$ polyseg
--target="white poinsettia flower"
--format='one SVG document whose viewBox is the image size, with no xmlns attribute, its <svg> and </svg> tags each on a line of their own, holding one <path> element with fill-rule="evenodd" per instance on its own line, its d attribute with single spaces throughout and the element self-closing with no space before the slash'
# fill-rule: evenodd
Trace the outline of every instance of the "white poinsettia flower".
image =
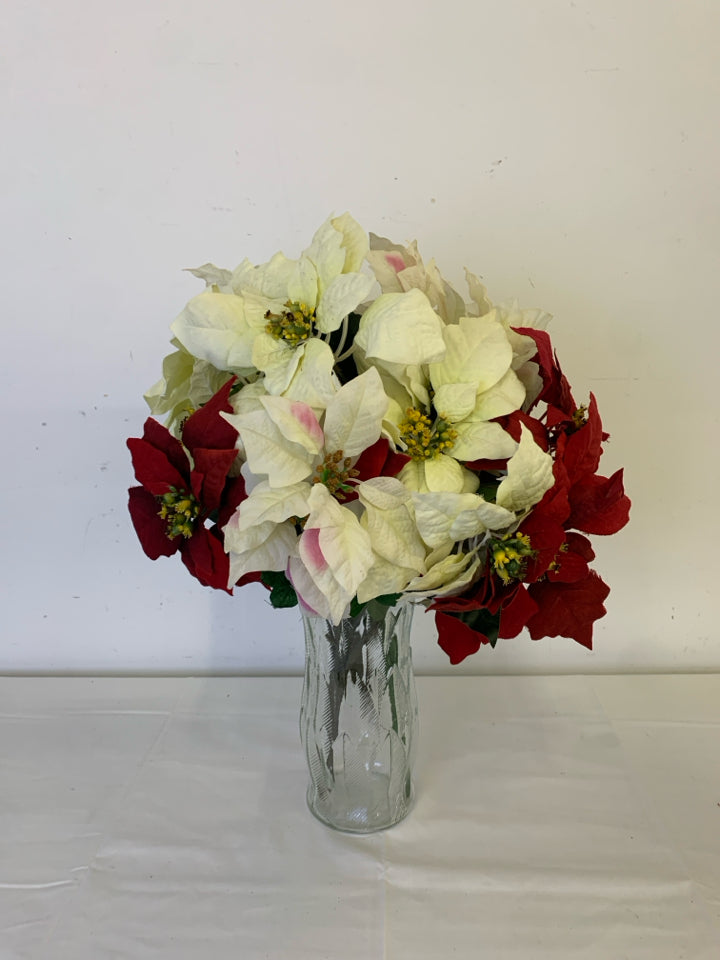
<svg viewBox="0 0 720 960">
<path fill-rule="evenodd" d="M 412 491 L 423 492 L 473 493 L 477 488 L 477 476 L 463 466 L 464 462 L 508 459 L 515 451 L 518 445 L 496 420 L 521 408 L 526 397 L 524 384 L 512 368 L 513 350 L 504 327 L 491 311 L 483 317 L 462 317 L 457 323 L 443 327 L 441 332 L 446 349 L 443 358 L 424 367 L 413 367 L 413 378 L 386 363 L 379 364 L 386 391 L 391 397 L 387 418 L 393 421 L 394 435 L 412 459 L 403 469 L 399 477 Z"/>
<path fill-rule="evenodd" d="M 348 213 L 328 219 L 316 232 L 310 245 L 296 261 L 279 252 L 265 264 L 255 266 L 246 260 L 232 272 L 207 264 L 190 272 L 207 282 L 206 290 L 190 301 L 171 327 L 182 345 L 197 358 L 208 362 L 218 369 L 247 376 L 259 370 L 266 374 L 268 393 L 283 394 L 303 366 L 303 357 L 309 341 L 335 332 L 369 295 L 375 279 L 360 269 L 368 250 L 368 236 Z M 310 363 L 317 363 L 317 350 Z M 333 356 L 325 342 L 324 351 Z"/>
<path fill-rule="evenodd" d="M 271 487 L 284 487 L 319 473 L 325 482 L 334 477 L 340 483 L 339 477 L 360 454 L 379 439 L 388 403 L 377 370 L 371 369 L 342 386 L 330 397 L 320 417 L 308 403 L 281 396 L 254 393 L 247 401 L 245 397 L 248 387 L 240 392 L 236 413 L 222 415 L 238 432 L 246 460 L 253 473 L 266 476 Z"/>
<path fill-rule="evenodd" d="M 274 301 L 265 314 L 265 327 L 253 343 L 252 360 L 255 367 L 266 374 L 269 392 L 280 394 L 285 392 L 304 362 L 304 354 L 310 350 L 309 344 L 319 335 L 328 335 L 339 329 L 349 315 L 367 298 L 374 283 L 373 277 L 359 270 L 368 248 L 367 236 L 359 225 L 346 213 L 340 217 L 328 219 L 315 234 L 311 244 L 291 266 L 278 262 L 277 271 L 282 273 L 282 284 L 277 276 L 271 274 L 272 286 L 268 286 L 268 277 L 261 280 L 274 295 Z M 235 284 L 247 275 L 247 271 L 232 280 Z M 324 351 L 332 357 L 329 346 L 324 342 Z"/>
<path fill-rule="evenodd" d="M 222 416 L 238 430 L 238 444 L 246 461 L 245 467 L 259 478 L 224 529 L 226 550 L 230 553 L 232 576 L 239 570 L 283 569 L 294 555 L 297 538 L 296 523 L 310 512 L 323 494 L 312 493 L 320 485 L 336 503 L 349 491 L 355 475 L 353 467 L 359 455 L 379 439 L 387 402 L 377 370 L 372 369 L 337 389 L 320 415 L 307 403 L 264 393 L 254 384 L 241 390 L 235 405 L 236 413 Z M 258 541 L 258 528 L 269 538 L 272 532 L 272 562 L 281 566 L 263 566 L 261 561 L 265 556 L 263 544 Z M 279 553 L 287 547 L 283 565 Z"/>
</svg>

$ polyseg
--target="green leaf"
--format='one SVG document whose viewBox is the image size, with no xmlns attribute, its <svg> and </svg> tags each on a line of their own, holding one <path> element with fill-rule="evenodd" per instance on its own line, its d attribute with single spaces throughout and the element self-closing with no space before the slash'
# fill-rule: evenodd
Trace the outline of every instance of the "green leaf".
<svg viewBox="0 0 720 960">
<path fill-rule="evenodd" d="M 487 609 L 483 608 L 478 610 L 465 611 L 454 615 L 474 631 L 485 635 L 489 639 L 492 649 L 496 646 L 498 638 L 500 619 L 500 612 L 492 615 Z"/>
<path fill-rule="evenodd" d="M 349 613 L 351 618 L 355 618 L 360 614 L 366 605 L 365 603 L 358 603 L 357 597 L 353 597 L 350 603 Z"/>
<path fill-rule="evenodd" d="M 262 581 L 266 586 L 270 588 L 270 599 L 271 605 L 275 608 L 287 608 L 296 606 L 298 602 L 297 595 L 292 585 L 283 572 L 273 571 L 266 571 L 261 574 Z"/>
<path fill-rule="evenodd" d="M 403 594 L 398 593 L 392 594 L 382 595 L 375 598 L 374 597 L 375 601 L 385 606 L 391 607 L 395 605 Z"/>
</svg>

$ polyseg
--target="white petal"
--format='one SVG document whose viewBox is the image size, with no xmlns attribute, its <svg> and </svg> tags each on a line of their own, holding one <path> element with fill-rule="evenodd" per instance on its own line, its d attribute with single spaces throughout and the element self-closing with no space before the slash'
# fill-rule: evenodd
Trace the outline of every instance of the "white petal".
<svg viewBox="0 0 720 960">
<path fill-rule="evenodd" d="M 470 583 L 478 570 L 481 562 L 471 554 L 461 554 L 451 554 L 436 564 L 423 576 L 417 578 L 409 583 L 406 589 L 413 597 L 434 596 L 440 596 L 459 592 Z"/>
<path fill-rule="evenodd" d="M 441 454 L 440 456 L 424 461 L 425 483 L 430 491 L 440 492 L 442 491 L 461 492 L 464 488 L 465 481 L 463 469 L 459 463 L 452 457 Z"/>
<path fill-rule="evenodd" d="M 373 485 L 371 480 L 358 486 L 359 497 L 366 509 L 362 520 L 369 534 L 374 553 L 388 561 L 402 567 L 412 568 L 417 573 L 424 572 L 426 551 L 413 516 L 408 508 L 409 494 L 403 487 L 401 492 L 394 486 Z M 402 488 L 402 484 L 395 481 L 398 487 Z"/>
<path fill-rule="evenodd" d="M 268 263 L 256 267 L 246 259 L 234 270 L 231 282 L 233 289 L 237 292 L 253 291 L 271 300 L 276 300 L 283 304 L 288 298 L 288 283 L 296 268 L 297 261 L 289 259 L 281 253 L 276 253 Z"/>
<path fill-rule="evenodd" d="M 433 398 L 433 404 L 439 416 L 453 423 L 465 419 L 476 407 L 477 391 L 475 383 L 448 383 L 439 387 Z"/>
<path fill-rule="evenodd" d="M 316 232 L 310 246 L 303 252 L 303 256 L 312 262 L 316 268 L 318 279 L 318 299 L 323 296 L 331 280 L 343 271 L 345 264 L 346 252 L 343 246 L 343 234 L 334 228 L 329 218 Z"/>
<path fill-rule="evenodd" d="M 414 493 L 413 498 L 417 528 L 422 538 L 428 546 L 434 549 L 439 547 L 448 541 L 453 542 L 457 540 L 476 535 L 485 529 L 478 509 L 482 498 L 473 494 L 444 492 L 440 493 Z M 462 528 L 466 531 L 460 536 L 454 536 L 453 527 L 459 516 L 463 516 Z M 509 514 L 510 520 L 514 520 L 514 514 Z"/>
<path fill-rule="evenodd" d="M 256 336 L 253 344 L 252 361 L 255 367 L 265 373 L 264 381 L 267 392 L 274 394 L 281 394 L 287 389 L 300 363 L 306 345 L 302 344 L 296 347 L 292 347 L 284 341 L 277 339 L 266 333 L 261 333 Z"/>
<path fill-rule="evenodd" d="M 301 258 L 296 264 L 288 282 L 288 301 L 303 305 L 311 312 L 315 309 L 318 299 L 318 278 L 316 269 L 313 263 L 306 258 Z"/>
<path fill-rule="evenodd" d="M 374 284 L 373 278 L 361 273 L 346 273 L 337 276 L 329 284 L 318 305 L 316 315 L 316 325 L 321 332 L 328 333 L 338 329 L 345 317 L 357 308 L 360 303 L 366 299 Z"/>
<path fill-rule="evenodd" d="M 235 531 L 244 531 L 250 527 L 269 522 L 280 523 L 292 517 L 305 517 L 308 512 L 307 500 L 311 484 L 302 481 L 287 487 L 271 487 L 265 479 L 256 485 L 248 496 L 239 506 L 233 518 Z"/>
<path fill-rule="evenodd" d="M 303 445 L 289 441 L 273 421 L 265 408 L 237 415 L 226 415 L 225 418 L 239 431 L 247 462 L 253 473 L 267 476 L 269 484 L 274 487 L 285 487 L 305 479 L 311 475 L 315 456 Z"/>
<path fill-rule="evenodd" d="M 496 495 L 496 503 L 517 513 L 524 511 L 541 500 L 546 491 L 554 485 L 552 457 L 538 446 L 529 430 L 522 424 L 521 439 L 517 451 L 509 460 L 507 466 L 507 475 L 499 484 Z"/>
<path fill-rule="evenodd" d="M 309 497 L 310 514 L 305 524 L 305 532 L 319 529 L 318 543 L 327 568 L 317 571 L 309 567 L 312 576 L 318 586 L 327 594 L 331 589 L 334 596 L 327 596 L 336 613 L 342 596 L 346 603 L 350 601 L 373 563 L 373 556 L 368 533 L 361 526 L 356 516 L 348 509 L 341 507 L 323 484 L 314 484 Z"/>
<path fill-rule="evenodd" d="M 417 571 L 401 566 L 376 555 L 374 562 L 365 579 L 358 587 L 357 596 L 359 602 L 364 603 L 376 597 L 389 594 L 402 593 L 409 582 L 417 576 Z"/>
<path fill-rule="evenodd" d="M 323 412 L 339 388 L 337 379 L 333 373 L 335 358 L 329 345 L 319 338 L 311 338 L 306 342 L 300 355 L 296 370 L 289 384 L 283 392 L 283 395 L 294 400 L 300 400 L 312 407 L 318 415 Z"/>
<path fill-rule="evenodd" d="M 524 385 L 513 370 L 509 369 L 497 383 L 479 395 L 473 411 L 468 418 L 472 420 L 491 420 L 513 412 L 520 409 L 526 397 Z"/>
<path fill-rule="evenodd" d="M 228 586 L 232 586 L 240 577 L 249 572 L 266 571 L 285 571 L 289 556 L 296 550 L 297 534 L 292 523 L 277 524 L 269 522 L 251 528 L 247 531 L 234 533 L 230 523 L 225 529 L 225 543 L 229 554 L 230 570 Z"/>
<path fill-rule="evenodd" d="M 197 268 L 187 268 L 186 272 L 188 272 L 200 279 L 204 280 L 207 286 L 213 286 L 224 287 L 229 285 L 232 277 L 232 272 L 223 268 L 219 268 L 211 263 L 207 263 Z"/>
<path fill-rule="evenodd" d="M 533 361 L 528 361 L 517 370 L 517 375 L 523 384 L 526 394 L 526 398 L 522 408 L 527 411 L 532 405 L 543 390 L 544 383 L 539 374 L 539 365 Z"/>
<path fill-rule="evenodd" d="M 396 477 L 375 477 L 358 484 L 357 489 L 360 499 L 366 506 L 371 505 L 381 510 L 389 510 L 406 504 L 411 498 L 411 492 Z"/>
<path fill-rule="evenodd" d="M 464 461 L 472 461 L 480 459 L 500 460 L 511 456 L 517 448 L 517 444 L 512 438 L 499 424 L 483 421 L 466 420 L 453 426 L 458 436 L 451 450 L 452 456 Z"/>
<path fill-rule="evenodd" d="M 323 447 L 324 438 L 322 429 L 314 412 L 310 406 L 302 402 L 279 396 L 264 396 L 259 399 L 271 419 L 281 431 L 284 438 L 294 444 L 299 444 L 313 456 L 317 455 Z"/>
<path fill-rule="evenodd" d="M 190 301 L 171 326 L 172 332 L 186 349 L 197 358 L 206 360 L 220 370 L 235 370 L 251 368 L 252 345 L 257 332 L 247 323 L 244 300 L 236 295 L 216 292 L 209 288 Z M 231 352 L 234 356 L 234 365 L 229 360 Z"/>
<path fill-rule="evenodd" d="M 331 225 L 342 234 L 342 246 L 345 252 L 345 260 L 343 271 L 349 273 L 358 271 L 367 255 L 369 247 L 369 240 L 367 232 L 361 226 L 348 212 L 331 219 Z"/>
<path fill-rule="evenodd" d="M 436 391 L 445 383 L 475 383 L 477 393 L 481 393 L 497 383 L 510 367 L 512 360 L 512 349 L 502 325 L 492 313 L 484 317 L 463 317 L 457 324 L 444 327 L 444 336 L 448 351 L 441 362 L 432 364 L 429 371 L 433 386 Z"/>
<path fill-rule="evenodd" d="M 328 452 L 342 451 L 347 458 L 357 456 L 379 439 L 383 420 L 388 408 L 388 400 L 384 392 L 379 374 L 373 367 L 366 372 L 344 384 L 332 398 L 328 404 L 324 422 L 325 445 Z"/>
<path fill-rule="evenodd" d="M 327 598 L 320 588 L 318 587 L 300 558 L 296 556 L 290 558 L 287 570 L 287 575 L 293 586 L 303 607 L 310 613 L 328 620 L 333 618 L 331 606 Z"/>
<path fill-rule="evenodd" d="M 476 275 L 466 269 L 465 274 L 471 299 L 474 301 L 478 309 L 478 315 L 482 316 L 490 312 L 493 306 L 487 295 L 487 290 Z"/>
<path fill-rule="evenodd" d="M 432 308 L 426 296 L 420 290 L 414 289 L 408 292 L 383 294 L 370 306 L 361 319 L 356 341 L 367 357 L 403 364 L 422 364 L 438 361 L 445 355 L 445 345 L 442 334 L 443 324 Z"/>
</svg>

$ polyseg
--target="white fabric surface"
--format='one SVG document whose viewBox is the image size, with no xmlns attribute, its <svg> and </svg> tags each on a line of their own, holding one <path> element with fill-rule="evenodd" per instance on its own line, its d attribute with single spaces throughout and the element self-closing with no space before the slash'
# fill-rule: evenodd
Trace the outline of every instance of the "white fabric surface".
<svg viewBox="0 0 720 960">
<path fill-rule="evenodd" d="M 314 820 L 304 804 L 306 778 L 297 725 L 301 682 L 298 678 L 181 679 L 0 678 L 0 960 L 383 960 L 559 960 L 718 960 L 720 942 L 720 675 L 691 676 L 419 678 L 421 741 L 416 773 L 417 803 L 408 820 L 383 834 L 363 838 L 334 833 Z"/>
</svg>

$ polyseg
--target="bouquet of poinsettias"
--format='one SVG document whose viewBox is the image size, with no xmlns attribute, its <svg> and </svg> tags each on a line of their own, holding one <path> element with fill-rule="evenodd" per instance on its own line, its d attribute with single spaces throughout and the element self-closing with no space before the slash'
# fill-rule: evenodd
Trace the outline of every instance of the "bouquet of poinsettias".
<svg viewBox="0 0 720 960">
<path fill-rule="evenodd" d="M 166 426 L 149 417 L 142 438 L 128 440 L 139 485 L 130 490 L 129 508 L 144 551 L 153 559 L 177 553 L 200 583 L 224 590 L 262 580 L 275 607 L 296 604 L 336 624 L 377 597 L 386 604 L 409 598 L 434 611 L 440 644 L 454 664 L 496 639 L 516 637 L 526 627 L 532 638 L 563 635 L 590 648 L 594 621 L 604 615 L 608 587 L 588 565 L 594 556 L 587 534 L 612 534 L 627 523 L 629 506 L 620 470 L 607 479 L 597 473 L 605 435 L 593 395 L 586 406 L 576 404 L 544 329 L 550 316 L 512 304 L 492 305 L 479 278 L 466 271 L 470 304 L 442 277 L 434 261 L 424 264 L 414 243 L 405 248 L 365 232 L 348 214 L 325 221 L 298 260 L 279 254 L 258 267 L 245 260 L 233 272 L 207 264 L 191 272 L 207 284 L 172 324 L 174 351 L 164 361 L 162 378 L 145 396 L 154 415 L 167 415 Z"/>
</svg>

